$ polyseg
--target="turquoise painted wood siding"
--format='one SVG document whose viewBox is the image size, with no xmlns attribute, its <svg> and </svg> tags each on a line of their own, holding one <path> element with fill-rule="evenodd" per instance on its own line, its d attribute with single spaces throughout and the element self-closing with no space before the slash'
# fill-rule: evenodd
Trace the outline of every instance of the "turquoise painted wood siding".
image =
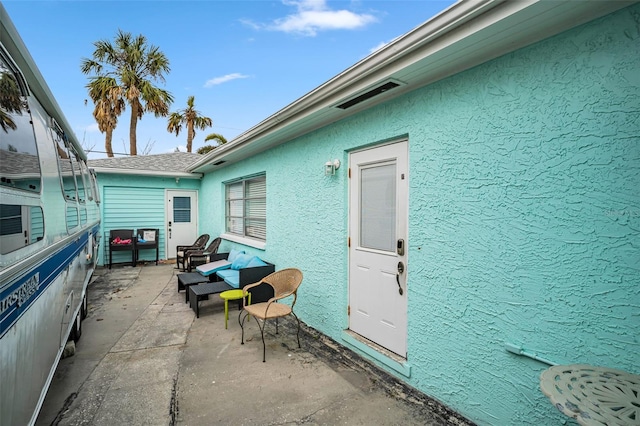
<svg viewBox="0 0 640 426">
<path fill-rule="evenodd" d="M 108 241 L 109 231 L 113 229 L 128 229 L 153 228 L 159 229 L 159 259 L 166 259 L 166 228 L 165 195 L 167 189 L 190 190 L 198 190 L 201 182 L 197 179 L 182 179 L 177 184 L 173 178 L 150 177 L 104 174 L 98 174 L 98 181 L 101 197 L 102 231 L 103 239 L 100 246 L 99 264 L 103 265 L 108 264 Z M 131 257 L 129 252 L 113 252 L 113 263 L 130 262 Z M 155 250 L 141 250 L 138 255 L 140 260 L 155 260 Z"/>
<path fill-rule="evenodd" d="M 549 425 L 567 422 L 539 391 L 539 376 L 546 364 L 505 351 L 505 344 L 520 345 L 544 358 L 560 363 L 587 363 L 618 368 L 640 374 L 640 251 L 640 18 L 640 5 L 635 5 L 354 115 L 273 149 L 205 176 L 202 185 L 201 217 L 212 218 L 201 231 L 215 235 L 224 232 L 224 181 L 265 172 L 267 180 L 267 238 L 265 251 L 245 248 L 282 268 L 299 267 L 305 275 L 295 310 L 304 322 L 341 342 L 348 323 L 347 217 L 349 212 L 347 167 L 341 167 L 333 177 L 324 177 L 323 163 L 337 157 L 347 166 L 350 150 L 407 137 L 410 151 L 408 267 L 408 358 L 411 374 L 403 380 L 482 425 Z M 221 250 L 240 245 L 226 241 Z"/>
<path fill-rule="evenodd" d="M 111 229 L 126 229 L 153 228 L 163 229 L 165 221 L 165 192 L 163 188 L 112 187 L 108 186 L 104 188 L 104 202 L 105 206 L 103 218 L 103 227 L 104 233 L 107 239 Z M 130 252 L 113 252 L 113 263 L 126 262 L 130 259 Z M 141 250 L 139 254 L 139 260 L 155 260 L 155 252 L 151 250 Z M 165 239 L 165 232 L 161 232 L 159 242 L 160 254 L 164 255 Z M 104 260 L 108 263 L 108 252 Z"/>
</svg>

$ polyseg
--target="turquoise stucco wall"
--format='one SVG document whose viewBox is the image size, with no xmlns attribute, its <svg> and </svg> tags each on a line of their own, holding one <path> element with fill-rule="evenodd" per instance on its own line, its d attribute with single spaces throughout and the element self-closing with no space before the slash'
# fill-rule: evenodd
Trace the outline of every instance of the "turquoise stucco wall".
<svg viewBox="0 0 640 426">
<path fill-rule="evenodd" d="M 166 259 L 165 249 L 166 237 L 165 189 L 186 190 L 198 190 L 200 186 L 200 179 L 181 179 L 177 184 L 174 178 L 150 177 L 100 173 L 97 177 L 101 201 L 102 233 L 103 237 L 100 246 L 99 257 L 99 266 L 108 263 L 108 245 L 105 252 L 105 248 L 110 229 L 126 229 L 159 228 L 159 259 Z M 129 262 L 131 258 L 130 252 L 113 252 L 113 263 Z M 140 250 L 139 255 L 139 260 L 155 260 L 155 252 L 151 250 Z"/>
<path fill-rule="evenodd" d="M 345 165 L 331 179 L 323 175 L 322 164 L 336 157 L 347 165 L 349 150 L 379 142 L 408 137 L 410 198 L 408 270 L 408 361 L 413 369 L 407 382 L 480 424 L 559 424 L 565 420 L 539 391 L 538 379 L 546 364 L 506 352 L 505 343 L 517 344 L 557 363 L 590 363 L 640 373 L 640 274 L 640 72 L 640 6 L 636 5 L 416 91 L 204 177 L 202 184 L 201 213 L 212 219 L 201 231 L 218 234 L 224 231 L 223 181 L 264 171 L 267 177 L 267 245 L 264 251 L 248 249 L 281 267 L 297 266 L 305 273 L 297 311 L 303 321 L 339 341 L 347 322 L 347 181 Z M 239 244 L 224 242 L 223 249 Z"/>
</svg>

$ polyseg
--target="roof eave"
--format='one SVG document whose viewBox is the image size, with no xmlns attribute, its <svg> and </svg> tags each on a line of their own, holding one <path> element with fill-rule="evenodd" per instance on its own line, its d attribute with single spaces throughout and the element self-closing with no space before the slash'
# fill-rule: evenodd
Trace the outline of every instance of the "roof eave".
<svg viewBox="0 0 640 426">
<path fill-rule="evenodd" d="M 447 77 L 609 13 L 631 4 L 636 1 L 616 1 L 586 0 L 579 2 L 558 2 L 539 0 L 506 1 L 502 0 L 472 0 L 458 2 L 438 15 L 375 52 L 325 83 L 259 123 L 226 144 L 217 148 L 192 165 L 188 170 L 204 173 L 244 159 L 362 110 L 397 97 L 407 92 Z M 360 93 L 387 79 L 402 77 L 409 83 L 347 110 L 336 110 L 335 105 Z"/>
<path fill-rule="evenodd" d="M 157 171 L 147 170 L 138 170 L 118 168 L 94 167 L 89 167 L 98 174 L 107 174 L 122 175 L 137 176 L 156 177 L 173 178 L 196 179 L 202 179 L 202 173 L 178 172 Z"/>
</svg>

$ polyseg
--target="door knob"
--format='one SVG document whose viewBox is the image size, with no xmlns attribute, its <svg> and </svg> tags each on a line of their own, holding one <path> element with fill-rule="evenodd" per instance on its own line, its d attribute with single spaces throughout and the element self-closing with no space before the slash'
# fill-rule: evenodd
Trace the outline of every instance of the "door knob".
<svg viewBox="0 0 640 426">
<path fill-rule="evenodd" d="M 398 289 L 400 295 L 403 295 L 403 290 L 400 283 L 400 273 L 401 275 L 404 271 L 404 265 L 402 262 L 398 262 L 397 269 L 398 273 L 396 275 L 396 279 L 398 287 L 399 291 Z"/>
</svg>

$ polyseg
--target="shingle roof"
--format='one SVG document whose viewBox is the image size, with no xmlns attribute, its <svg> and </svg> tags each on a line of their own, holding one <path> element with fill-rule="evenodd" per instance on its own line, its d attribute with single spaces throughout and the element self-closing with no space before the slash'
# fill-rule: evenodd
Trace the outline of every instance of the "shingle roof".
<svg viewBox="0 0 640 426">
<path fill-rule="evenodd" d="M 29 176 L 40 176 L 40 166 L 38 156 L 32 154 L 15 152 L 3 149 L 0 152 L 0 174 L 4 177 L 10 178 L 22 175 Z"/>
<path fill-rule="evenodd" d="M 177 173 L 187 173 L 190 165 L 199 160 L 203 156 L 197 153 L 176 152 L 164 154 L 123 157 L 117 157 L 88 160 L 88 167 L 98 169 L 103 172 L 107 169 L 122 171 L 131 170 L 133 174 L 140 171 L 145 171 L 164 172 L 168 174 Z"/>
</svg>

